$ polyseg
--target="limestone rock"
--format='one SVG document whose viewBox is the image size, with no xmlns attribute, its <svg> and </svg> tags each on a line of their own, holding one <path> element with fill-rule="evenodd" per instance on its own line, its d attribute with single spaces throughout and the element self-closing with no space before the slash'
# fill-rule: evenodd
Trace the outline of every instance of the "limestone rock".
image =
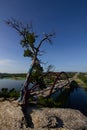
<svg viewBox="0 0 87 130">
<path fill-rule="evenodd" d="M 29 106 L 19 106 L 15 105 L 13 101 L 9 102 L 10 101 L 0 101 L 0 130 L 32 130 L 87 130 L 87 117 L 84 116 L 80 111 L 76 110 L 69 109 L 49 108 L 40 108 Z"/>
<path fill-rule="evenodd" d="M 57 129 L 55 128 L 63 128 L 71 130 L 86 130 L 87 128 L 87 119 L 82 113 L 77 110 L 68 109 L 64 109 L 50 108 L 52 109 L 47 108 L 43 108 L 40 110 L 34 110 L 32 114 L 31 114 L 34 125 L 35 123 L 35 128 L 37 128 L 38 126 L 38 128 L 42 127 L 43 129 L 43 127 L 53 128 Z"/>
</svg>

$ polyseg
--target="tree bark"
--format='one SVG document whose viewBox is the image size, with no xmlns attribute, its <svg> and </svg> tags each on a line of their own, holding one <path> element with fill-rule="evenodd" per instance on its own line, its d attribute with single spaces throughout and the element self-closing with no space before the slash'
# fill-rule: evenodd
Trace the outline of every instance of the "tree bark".
<svg viewBox="0 0 87 130">
<path fill-rule="evenodd" d="M 26 79 L 24 85 L 24 94 L 23 103 L 26 104 L 27 102 L 27 98 L 29 94 L 30 96 L 28 89 L 28 87 L 31 81 L 30 80 L 33 69 L 36 61 L 36 55 L 33 59 L 32 64 L 31 63 L 30 68 L 27 74 Z"/>
</svg>

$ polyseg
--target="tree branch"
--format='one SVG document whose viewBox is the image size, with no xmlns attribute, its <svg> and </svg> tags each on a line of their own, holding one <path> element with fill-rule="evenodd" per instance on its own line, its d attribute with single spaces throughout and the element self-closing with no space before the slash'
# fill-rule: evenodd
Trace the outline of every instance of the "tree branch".
<svg viewBox="0 0 87 130">
<path fill-rule="evenodd" d="M 37 51 L 39 51 L 39 49 L 44 41 L 46 40 L 50 40 L 51 42 L 50 37 L 54 36 L 54 32 L 53 34 L 46 34 L 45 36 L 40 42 L 37 48 Z"/>
</svg>

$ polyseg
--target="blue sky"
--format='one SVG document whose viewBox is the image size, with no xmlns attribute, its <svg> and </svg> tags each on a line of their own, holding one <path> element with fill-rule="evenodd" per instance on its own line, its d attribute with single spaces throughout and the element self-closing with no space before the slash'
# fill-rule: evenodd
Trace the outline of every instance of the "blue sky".
<svg viewBox="0 0 87 130">
<path fill-rule="evenodd" d="M 31 62 L 32 61 L 28 58 L 23 57 L 23 49 L 19 43 L 20 43 L 20 36 L 13 29 L 9 27 L 5 24 L 4 20 L 12 18 L 16 18 L 14 19 L 21 21 L 25 24 L 30 23 L 32 22 L 34 30 L 38 35 L 42 35 L 43 32 L 49 33 L 54 31 L 56 34 L 54 39 L 53 37 L 53 43 L 52 45 L 44 44 L 42 48 L 45 52 L 41 58 L 43 62 L 47 62 L 47 65 L 44 65 L 44 69 L 48 64 L 54 65 L 55 69 L 55 71 L 74 71 L 87 72 L 87 57 L 86 59 L 87 51 L 87 0 L 6 0 L 0 0 L 0 72 L 5 72 L 14 73 L 19 72 L 17 73 L 23 72 L 27 72 L 29 68 Z"/>
</svg>

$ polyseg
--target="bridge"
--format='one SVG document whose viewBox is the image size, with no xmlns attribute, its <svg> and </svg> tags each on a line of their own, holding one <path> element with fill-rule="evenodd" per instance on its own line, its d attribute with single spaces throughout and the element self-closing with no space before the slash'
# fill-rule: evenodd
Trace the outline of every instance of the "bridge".
<svg viewBox="0 0 87 130">
<path fill-rule="evenodd" d="M 46 85 L 46 88 L 42 90 L 39 90 L 39 85 L 37 82 L 35 86 L 34 84 L 34 87 L 32 89 L 31 95 L 35 95 L 34 94 L 38 96 L 42 96 L 45 97 L 49 96 L 53 93 L 59 90 L 62 90 L 64 88 L 69 88 L 70 86 L 70 82 L 71 84 L 72 79 L 69 79 L 67 73 L 65 72 L 55 73 L 57 72 L 49 72 L 45 74 L 44 73 L 43 79 L 44 77 L 44 81 Z"/>
</svg>

